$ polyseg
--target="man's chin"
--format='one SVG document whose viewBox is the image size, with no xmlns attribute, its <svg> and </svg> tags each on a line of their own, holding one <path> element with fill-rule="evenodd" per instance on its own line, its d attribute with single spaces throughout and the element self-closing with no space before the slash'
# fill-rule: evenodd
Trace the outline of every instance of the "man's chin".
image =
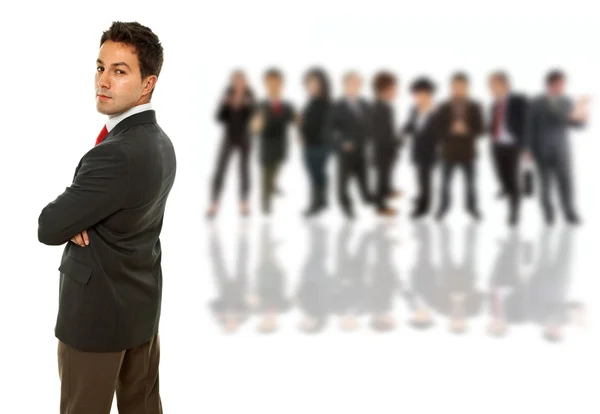
<svg viewBox="0 0 600 414">
<path fill-rule="evenodd" d="M 110 116 L 119 113 L 119 111 L 114 108 L 107 106 L 107 105 L 97 101 L 96 105 L 97 111 L 102 114 Z"/>
</svg>

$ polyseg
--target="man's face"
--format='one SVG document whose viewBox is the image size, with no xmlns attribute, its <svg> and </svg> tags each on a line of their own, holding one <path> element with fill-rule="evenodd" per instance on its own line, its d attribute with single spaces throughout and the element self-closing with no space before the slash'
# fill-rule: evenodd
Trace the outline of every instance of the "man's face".
<svg viewBox="0 0 600 414">
<path fill-rule="evenodd" d="M 455 98 L 466 98 L 468 93 L 468 86 L 466 82 L 462 80 L 456 80 L 452 82 L 452 96 Z"/>
<path fill-rule="evenodd" d="M 421 90 L 422 91 L 417 91 L 413 93 L 413 95 L 415 102 L 416 106 L 420 108 L 428 108 L 430 105 L 432 101 L 432 95 L 430 92 Z"/>
<path fill-rule="evenodd" d="M 149 101 L 150 93 L 156 82 L 156 76 L 152 75 L 142 79 L 137 55 L 133 46 L 117 42 L 107 41 L 100 47 L 97 63 L 97 70 L 95 78 L 96 94 L 96 104 L 98 112 L 107 115 L 115 115 L 126 111 L 135 106 Z"/>
<path fill-rule="evenodd" d="M 361 79 L 357 76 L 351 76 L 345 83 L 345 92 L 348 97 L 352 97 L 353 98 L 358 96 L 359 95 L 362 84 L 362 83 Z"/>
<path fill-rule="evenodd" d="M 314 76 L 311 76 L 307 79 L 306 84 L 306 89 L 309 95 L 312 97 L 318 96 L 321 92 L 321 88 L 319 80 Z"/>
<path fill-rule="evenodd" d="M 242 91 L 246 89 L 246 80 L 244 75 L 240 72 L 237 72 L 233 74 L 231 84 L 232 82 L 233 89 L 237 91 Z"/>
<path fill-rule="evenodd" d="M 279 97 L 281 94 L 282 84 L 282 80 L 279 78 L 275 76 L 271 76 L 266 79 L 265 84 L 267 90 L 267 94 L 271 97 Z"/>
<path fill-rule="evenodd" d="M 505 83 L 501 80 L 496 78 L 491 78 L 489 82 L 489 84 L 490 90 L 493 96 L 498 99 L 504 97 L 507 91 L 507 87 Z"/>
<path fill-rule="evenodd" d="M 565 90 L 565 79 L 558 79 L 549 85 L 548 88 L 549 92 L 554 95 L 563 95 Z"/>
<path fill-rule="evenodd" d="M 393 101 L 397 96 L 397 85 L 394 84 L 389 87 L 382 92 L 382 98 L 386 101 Z"/>
</svg>

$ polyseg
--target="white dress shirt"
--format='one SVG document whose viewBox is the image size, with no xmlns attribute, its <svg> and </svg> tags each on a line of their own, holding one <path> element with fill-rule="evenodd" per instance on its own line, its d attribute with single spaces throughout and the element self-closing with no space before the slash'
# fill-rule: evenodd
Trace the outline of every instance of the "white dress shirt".
<svg viewBox="0 0 600 414">
<path fill-rule="evenodd" d="M 429 109 L 422 113 L 418 111 L 417 112 L 416 125 L 416 130 L 420 132 L 422 130 L 426 123 L 432 111 L 433 110 Z"/>
<path fill-rule="evenodd" d="M 152 110 L 152 103 L 145 103 L 147 104 L 142 104 L 134 107 L 120 114 L 114 115 L 109 116 L 106 126 L 109 133 L 119 122 L 131 116 L 145 111 Z"/>
<path fill-rule="evenodd" d="M 496 143 L 502 145 L 515 145 L 515 140 L 511 133 L 507 130 L 508 100 L 509 96 L 507 96 L 496 104 L 504 106 L 502 119 L 500 127 L 500 133 Z"/>
</svg>

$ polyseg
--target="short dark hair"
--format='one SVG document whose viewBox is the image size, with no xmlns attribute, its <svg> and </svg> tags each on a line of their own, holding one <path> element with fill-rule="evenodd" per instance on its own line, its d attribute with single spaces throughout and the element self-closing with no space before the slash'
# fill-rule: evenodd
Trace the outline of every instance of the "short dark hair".
<svg viewBox="0 0 600 414">
<path fill-rule="evenodd" d="M 395 85 L 397 81 L 396 77 L 393 73 L 386 71 L 381 71 L 376 74 L 373 80 L 373 88 L 375 93 L 378 94 Z"/>
<path fill-rule="evenodd" d="M 281 80 L 283 79 L 283 75 L 281 71 L 279 69 L 275 68 L 270 68 L 266 70 L 264 75 L 264 79 L 275 78 L 279 80 Z"/>
<path fill-rule="evenodd" d="M 467 83 L 469 83 L 469 79 L 466 73 L 461 71 L 454 73 L 451 78 L 452 82 L 458 82 L 456 81 Z"/>
<path fill-rule="evenodd" d="M 549 72 L 546 77 L 546 85 L 550 85 L 558 81 L 564 80 L 566 76 L 564 72 L 563 71 L 558 69 L 554 69 Z"/>
<path fill-rule="evenodd" d="M 142 79 L 151 75 L 159 76 L 162 68 L 164 58 L 162 46 L 157 35 L 153 33 L 151 29 L 136 22 L 121 22 L 117 21 L 112 23 L 111 27 L 101 35 L 100 47 L 107 41 L 110 41 L 127 44 L 134 47 L 137 55 Z"/>
<path fill-rule="evenodd" d="M 497 80 L 502 82 L 503 84 L 508 85 L 509 83 L 509 78 L 506 72 L 499 70 L 495 71 L 490 74 L 490 80 Z"/>
<path fill-rule="evenodd" d="M 423 92 L 434 93 L 436 89 L 435 85 L 432 81 L 425 77 L 420 77 L 415 80 L 411 85 L 410 89 L 412 93 Z"/>
</svg>

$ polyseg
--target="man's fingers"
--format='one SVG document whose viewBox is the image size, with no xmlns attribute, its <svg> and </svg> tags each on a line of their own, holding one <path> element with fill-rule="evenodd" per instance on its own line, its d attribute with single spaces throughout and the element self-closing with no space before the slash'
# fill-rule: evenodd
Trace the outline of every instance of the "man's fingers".
<svg viewBox="0 0 600 414">
<path fill-rule="evenodd" d="M 83 232 L 73 237 L 71 240 L 73 242 L 81 247 L 84 247 L 89 244 L 89 238 L 86 231 Z M 87 239 L 87 244 L 86 242 Z"/>
<path fill-rule="evenodd" d="M 79 235 L 74 236 L 74 239 L 73 237 L 75 243 L 80 246 L 83 247 L 84 245 L 83 239 L 81 234 L 77 234 Z"/>
</svg>

